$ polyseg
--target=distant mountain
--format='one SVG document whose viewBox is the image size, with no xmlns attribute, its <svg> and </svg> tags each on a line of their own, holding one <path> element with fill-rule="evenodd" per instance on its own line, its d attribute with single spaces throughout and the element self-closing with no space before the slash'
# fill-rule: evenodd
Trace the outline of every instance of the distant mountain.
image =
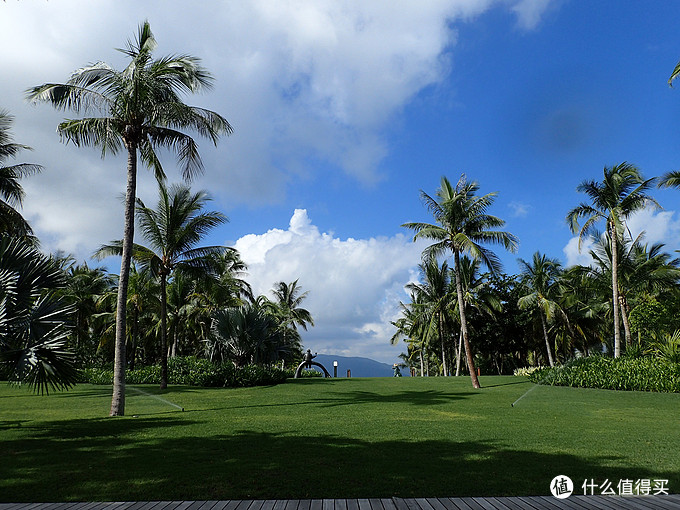
<svg viewBox="0 0 680 510">
<path fill-rule="evenodd" d="M 318 354 L 314 361 L 322 364 L 332 376 L 334 372 L 333 362 L 338 361 L 338 369 L 337 371 L 338 377 L 347 377 L 347 371 L 351 370 L 351 377 L 393 377 L 394 373 L 392 365 L 386 363 L 382 363 L 365 357 L 349 357 L 334 355 L 322 354 Z M 408 370 L 401 369 L 402 376 L 408 376 Z"/>
</svg>

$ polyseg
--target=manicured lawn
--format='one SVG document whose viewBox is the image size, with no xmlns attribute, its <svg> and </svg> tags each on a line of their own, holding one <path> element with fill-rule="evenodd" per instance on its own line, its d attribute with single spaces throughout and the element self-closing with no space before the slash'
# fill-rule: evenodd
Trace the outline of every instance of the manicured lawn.
<svg viewBox="0 0 680 510">
<path fill-rule="evenodd" d="M 85 385 L 44 398 L 25 391 L 0 384 L 0 501 L 151 500 L 384 497 L 490 495 L 547 495 L 552 478 L 559 474 L 571 476 L 579 492 L 584 479 L 619 481 L 623 479 L 667 479 L 670 492 L 680 492 L 680 394 L 660 394 L 534 386 L 519 377 L 481 377 L 482 390 L 472 390 L 468 378 L 435 378 L 300 380 L 278 386 L 243 389 L 207 389 L 172 387 L 160 396 L 184 408 L 185 412 L 129 388 L 125 418 L 107 418 L 111 388 Z M 512 408 L 511 404 L 533 386 L 532 390 Z M 155 387 L 146 387 L 142 390 L 160 395 Z"/>
</svg>

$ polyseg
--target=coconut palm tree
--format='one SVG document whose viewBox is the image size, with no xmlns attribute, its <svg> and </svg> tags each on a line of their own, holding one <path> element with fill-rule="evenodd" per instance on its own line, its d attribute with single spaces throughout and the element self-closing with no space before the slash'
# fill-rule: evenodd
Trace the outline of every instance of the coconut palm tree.
<svg viewBox="0 0 680 510">
<path fill-rule="evenodd" d="M 14 117 L 4 110 L 0 110 L 0 234 L 25 237 L 35 244 L 37 240 L 32 236 L 33 232 L 30 226 L 15 207 L 21 205 L 24 195 L 23 189 L 19 182 L 20 178 L 39 172 L 43 168 L 39 165 L 24 162 L 5 166 L 6 160 L 15 158 L 21 150 L 31 150 L 29 146 L 18 144 L 13 142 L 10 130 Z"/>
<path fill-rule="evenodd" d="M 153 170 L 160 181 L 166 177 L 156 152 L 157 148 L 166 148 L 176 152 L 185 178 L 190 179 L 203 169 L 197 145 L 193 138 L 181 131 L 188 129 L 192 130 L 216 143 L 220 134 L 231 133 L 232 129 L 226 119 L 214 112 L 184 104 L 181 94 L 211 87 L 212 77 L 200 64 L 199 59 L 186 55 L 170 56 L 157 59 L 151 57 L 157 43 L 147 21 L 140 26 L 136 40 L 128 42 L 126 49 L 119 50 L 130 58 L 130 64 L 120 72 L 102 61 L 76 70 L 66 83 L 48 83 L 29 89 L 26 94 L 32 102 L 46 102 L 61 110 L 70 109 L 77 113 L 96 111 L 103 116 L 64 120 L 58 127 L 61 138 L 78 146 L 93 146 L 102 148 L 102 156 L 125 151 L 127 155 L 127 174 L 121 266 L 117 302 L 114 379 L 111 415 L 123 415 L 125 400 L 125 325 L 127 289 L 133 246 L 137 161 L 138 157 Z"/>
<path fill-rule="evenodd" d="M 463 301 L 468 310 L 474 310 L 487 318 L 494 317 L 494 312 L 500 312 L 502 309 L 502 304 L 489 285 L 487 280 L 488 274 L 480 274 L 480 269 L 481 265 L 479 260 L 473 260 L 466 256 L 461 257 L 460 272 L 463 290 Z M 456 349 L 456 370 L 455 375 L 459 376 L 461 372 L 460 362 L 461 362 L 463 347 L 463 340 L 462 331 L 459 331 L 459 338 L 458 345 Z M 455 273 L 451 278 L 453 286 L 455 284 Z"/>
<path fill-rule="evenodd" d="M 633 213 L 650 205 L 658 206 L 657 202 L 646 193 L 654 183 L 654 179 L 644 179 L 639 169 L 633 165 L 625 162 L 611 167 L 604 167 L 602 183 L 592 180 L 584 181 L 577 187 L 578 191 L 586 194 L 591 199 L 591 204 L 583 203 L 571 210 L 566 218 L 572 232 L 579 235 L 579 248 L 584 237 L 594 233 L 597 224 L 601 220 L 605 221 L 612 244 L 612 305 L 614 325 L 614 356 L 618 358 L 621 354 L 620 322 L 618 305 L 619 295 L 617 244 L 623 237 L 626 226 L 626 219 Z M 584 219 L 583 225 L 579 225 L 580 219 Z"/>
<path fill-rule="evenodd" d="M 397 345 L 400 340 L 404 340 L 408 345 L 408 351 L 407 358 L 411 360 L 413 356 L 418 355 L 420 364 L 420 376 L 424 377 L 426 373 L 429 375 L 429 365 L 425 362 L 429 360 L 428 341 L 428 337 L 427 333 L 429 321 L 426 315 L 426 308 L 422 302 L 422 294 L 411 291 L 410 296 L 410 302 L 406 304 L 400 302 L 401 313 L 401 317 L 391 323 L 396 329 L 396 331 L 390 340 L 391 345 Z"/>
<path fill-rule="evenodd" d="M 407 223 L 401 226 L 415 231 L 414 241 L 420 238 L 434 240 L 433 244 L 423 251 L 424 258 L 435 258 L 443 254 L 453 253 L 457 296 L 460 316 L 460 326 L 462 331 L 467 361 L 473 387 L 480 388 L 471 351 L 466 320 L 460 264 L 461 255 L 467 253 L 472 259 L 480 260 L 493 272 L 500 270 L 501 264 L 497 256 L 481 243 L 500 244 L 512 252 L 516 251 L 518 240 L 512 233 L 495 230 L 505 224 L 504 220 L 486 213 L 487 209 L 493 204 L 497 193 L 491 193 L 481 196 L 476 196 L 480 186 L 474 181 L 468 182 L 463 174 L 454 188 L 446 177 L 442 177 L 440 187 L 436 193 L 436 198 L 432 197 L 421 190 L 421 198 L 438 223 L 434 224 L 417 222 Z"/>
<path fill-rule="evenodd" d="M 436 259 L 429 259 L 419 265 L 421 276 L 421 283 L 409 283 L 405 288 L 416 296 L 415 307 L 420 308 L 420 312 L 427 318 L 427 325 L 425 342 L 431 345 L 431 341 L 435 336 L 441 350 L 442 376 L 449 376 L 446 342 L 446 317 L 452 308 L 451 304 L 454 299 L 454 295 L 451 291 L 451 281 L 449 267 L 445 260 L 440 267 Z"/>
<path fill-rule="evenodd" d="M 188 273 L 199 274 L 209 268 L 216 254 L 224 252 L 228 249 L 222 246 L 195 247 L 209 231 L 229 220 L 222 213 L 212 211 L 208 212 L 202 211 L 209 198 L 205 190 L 193 194 L 187 185 L 175 184 L 168 189 L 164 183 L 159 182 L 159 199 L 156 209 L 147 208 L 141 199 L 137 199 L 136 213 L 142 235 L 148 243 L 149 247 L 134 244 L 133 249 L 133 257 L 142 270 L 150 270 L 160 281 L 161 317 L 161 389 L 167 388 L 167 283 L 176 268 Z M 116 241 L 101 247 L 94 255 L 99 258 L 121 254 L 123 247 L 123 241 Z"/>
<path fill-rule="evenodd" d="M 551 259 L 538 251 L 534 253 L 531 263 L 519 258 L 519 263 L 522 269 L 521 273 L 522 281 L 530 292 L 519 299 L 518 304 L 521 309 L 536 309 L 540 318 L 550 367 L 555 366 L 548 336 L 548 323 L 558 316 L 567 319 L 557 301 L 559 279 L 561 272 L 561 264 L 555 259 Z"/>
</svg>

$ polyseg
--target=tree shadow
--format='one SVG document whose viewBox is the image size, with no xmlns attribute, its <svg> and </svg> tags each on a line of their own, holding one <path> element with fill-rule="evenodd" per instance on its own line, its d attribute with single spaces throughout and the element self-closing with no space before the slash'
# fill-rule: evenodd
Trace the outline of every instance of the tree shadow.
<svg viewBox="0 0 680 510">
<path fill-rule="evenodd" d="M 650 473 L 649 469 L 630 463 L 622 467 L 620 457 L 593 455 L 585 458 L 561 452 L 545 453 L 511 448 L 493 441 L 400 440 L 366 441 L 338 434 L 317 436 L 300 435 L 294 431 L 278 433 L 243 430 L 230 435 L 196 436 L 196 421 L 183 416 L 175 418 L 87 419 L 43 423 L 34 429 L 30 438 L 0 441 L 0 502 L 45 501 L 184 500 L 409 497 L 548 495 L 550 481 L 557 475 L 570 475 L 578 491 L 583 479 L 606 480 L 665 478 L 671 489 L 679 487 L 679 472 L 659 471 Z"/>
</svg>

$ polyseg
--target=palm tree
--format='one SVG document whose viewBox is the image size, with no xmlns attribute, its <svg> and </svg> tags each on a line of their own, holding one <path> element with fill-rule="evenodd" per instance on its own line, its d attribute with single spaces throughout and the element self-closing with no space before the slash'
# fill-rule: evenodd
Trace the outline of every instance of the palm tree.
<svg viewBox="0 0 680 510">
<path fill-rule="evenodd" d="M 450 309 L 450 305 L 453 298 L 449 268 L 445 260 L 440 267 L 436 259 L 429 259 L 419 265 L 421 276 L 421 283 L 410 283 L 405 288 L 416 296 L 415 308 L 421 308 L 421 312 L 427 319 L 427 326 L 424 341 L 429 344 L 431 339 L 436 335 L 441 349 L 442 375 L 447 377 L 449 373 L 446 352 L 445 330 L 446 316 Z"/>
<path fill-rule="evenodd" d="M 480 264 L 480 260 L 473 260 L 464 255 L 461 259 L 460 271 L 463 290 L 463 301 L 467 309 L 474 310 L 487 317 L 494 317 L 494 312 L 500 312 L 502 309 L 502 304 L 490 287 L 487 280 L 488 274 L 479 275 Z M 458 345 L 456 349 L 456 370 L 455 375 L 459 376 L 461 372 L 460 364 L 463 347 L 463 340 L 462 331 L 460 331 Z M 455 286 L 455 273 L 452 278 L 452 282 Z"/>
<path fill-rule="evenodd" d="M 216 362 L 232 361 L 238 368 L 250 363 L 256 363 L 275 360 L 288 347 L 282 343 L 280 331 L 274 317 L 257 300 L 252 303 L 247 303 L 238 307 L 231 307 L 215 312 L 212 319 L 211 334 L 206 342 L 206 351 L 210 360 Z"/>
<path fill-rule="evenodd" d="M 513 234 L 492 229 L 504 226 L 504 220 L 486 213 L 487 209 L 493 204 L 497 193 L 491 193 L 481 196 L 476 196 L 479 186 L 475 181 L 467 182 L 464 174 L 454 188 L 446 177 L 442 177 L 440 187 L 437 191 L 435 199 L 421 190 L 420 195 L 427 208 L 434 216 L 437 224 L 421 223 L 407 223 L 401 226 L 415 231 L 414 241 L 420 238 L 430 239 L 436 241 L 423 252 L 424 258 L 435 258 L 451 251 L 454 256 L 454 266 L 460 321 L 467 361 L 473 387 L 480 388 L 469 342 L 462 286 L 460 256 L 466 252 L 473 260 L 480 260 L 493 272 L 500 270 L 501 265 L 499 260 L 493 252 L 484 247 L 482 243 L 500 244 L 512 252 L 516 251 L 518 240 Z"/>
<path fill-rule="evenodd" d="M 423 297 L 422 293 L 410 292 L 410 303 L 406 304 L 400 302 L 401 312 L 402 316 L 390 323 L 396 328 L 396 331 L 390 340 L 391 345 L 397 345 L 399 341 L 403 339 L 408 345 L 407 352 L 408 350 L 407 358 L 410 359 L 417 354 L 419 358 L 420 366 L 420 376 L 424 377 L 426 373 L 429 375 L 429 363 L 426 367 L 426 360 L 429 360 L 428 343 L 428 337 L 427 332 L 429 321 L 426 316 L 426 309 L 422 301 Z"/>
<path fill-rule="evenodd" d="M 302 293 L 297 279 L 289 284 L 282 281 L 276 283 L 272 291 L 276 300 L 275 303 L 279 311 L 284 327 L 289 328 L 291 327 L 295 329 L 299 326 L 307 331 L 307 324 L 314 326 L 313 318 L 308 310 L 300 307 L 301 303 L 308 296 L 308 291 Z"/>
<path fill-rule="evenodd" d="M 74 356 L 66 347 L 68 332 L 67 325 L 74 310 L 56 293 L 66 285 L 66 278 L 63 271 L 53 259 L 46 257 L 24 239 L 1 236 L 0 241 L 0 362 L 9 364 L 9 379 L 20 384 L 26 383 L 40 393 L 47 392 L 51 389 L 67 389 L 77 382 Z"/>
<path fill-rule="evenodd" d="M 100 312 L 99 305 L 106 295 L 115 290 L 115 279 L 103 268 L 91 268 L 85 263 L 81 265 L 71 264 L 68 270 L 67 285 L 63 292 L 65 300 L 73 305 L 75 312 L 74 349 L 81 358 L 92 354 L 93 350 L 91 345 L 93 322 L 96 314 Z"/>
<path fill-rule="evenodd" d="M 102 62 L 87 66 L 74 72 L 69 80 L 64 84 L 47 83 L 27 90 L 28 98 L 35 102 L 47 102 L 61 110 L 71 109 L 77 113 L 96 110 L 105 116 L 65 120 L 58 127 L 61 138 L 78 146 L 101 146 L 102 156 L 126 150 L 127 156 L 127 175 L 121 267 L 117 300 L 114 377 L 114 386 L 110 416 L 123 415 L 125 400 L 125 325 L 127 289 L 133 246 L 137 161 L 138 155 L 144 163 L 153 169 L 158 180 L 166 178 L 155 149 L 162 147 L 176 151 L 184 177 L 188 180 L 203 169 L 196 141 L 180 130 L 191 129 L 216 143 L 220 134 L 233 132 L 231 126 L 222 116 L 206 109 L 188 106 L 182 102 L 181 94 L 211 87 L 212 78 L 195 57 L 184 55 L 152 59 L 152 52 L 157 45 L 147 21 L 140 26 L 136 41 L 128 41 L 127 49 L 120 50 L 131 59 L 129 65 L 120 72 Z"/>
<path fill-rule="evenodd" d="M 537 251 L 533 256 L 531 263 L 519 258 L 519 263 L 522 268 L 521 274 L 523 283 L 530 292 L 519 299 L 518 304 L 521 309 L 533 308 L 537 310 L 540 318 L 550 367 L 554 366 L 554 361 L 548 335 L 547 323 L 557 315 L 566 318 L 557 301 L 557 296 L 561 264 L 555 259 L 551 259 Z"/>
<path fill-rule="evenodd" d="M 188 273 L 200 273 L 210 266 L 214 256 L 228 249 L 221 246 L 195 247 L 209 231 L 229 220 L 220 212 L 203 212 L 204 206 L 209 199 L 205 190 L 193 194 L 187 185 L 179 184 L 172 185 L 169 190 L 161 181 L 159 187 L 159 201 L 155 210 L 147 207 L 141 199 L 137 199 L 136 212 L 142 235 L 151 247 L 146 247 L 135 244 L 133 248 L 133 256 L 143 270 L 150 270 L 160 281 L 161 317 L 161 390 L 167 387 L 167 282 L 176 268 Z M 101 258 L 111 255 L 119 255 L 122 251 L 123 241 L 115 241 L 110 244 L 102 246 L 94 255 Z"/>
<path fill-rule="evenodd" d="M 621 354 L 620 323 L 618 305 L 619 295 L 617 244 L 623 237 L 626 226 L 625 220 L 633 213 L 651 204 L 659 207 L 656 201 L 645 193 L 653 185 L 654 179 L 643 179 L 639 169 L 625 162 L 611 167 L 604 167 L 604 177 L 602 182 L 584 181 L 577 187 L 578 191 L 586 194 L 591 200 L 592 204 L 582 203 L 570 211 L 566 218 L 572 232 L 579 235 L 579 248 L 584 237 L 594 232 L 596 224 L 601 220 L 605 220 L 612 243 L 612 305 L 614 325 L 614 356 L 618 358 Z M 578 226 L 581 218 L 585 219 L 583 226 Z"/>
<path fill-rule="evenodd" d="M 35 244 L 37 240 L 32 237 L 33 232 L 30 226 L 14 207 L 21 205 L 25 193 L 19 183 L 20 178 L 38 172 L 43 168 L 39 165 L 26 163 L 21 163 L 5 166 L 5 161 L 10 158 L 14 158 L 22 150 L 31 150 L 29 146 L 13 143 L 10 130 L 14 117 L 4 110 L 0 110 L 0 234 L 25 237 Z"/>
</svg>

